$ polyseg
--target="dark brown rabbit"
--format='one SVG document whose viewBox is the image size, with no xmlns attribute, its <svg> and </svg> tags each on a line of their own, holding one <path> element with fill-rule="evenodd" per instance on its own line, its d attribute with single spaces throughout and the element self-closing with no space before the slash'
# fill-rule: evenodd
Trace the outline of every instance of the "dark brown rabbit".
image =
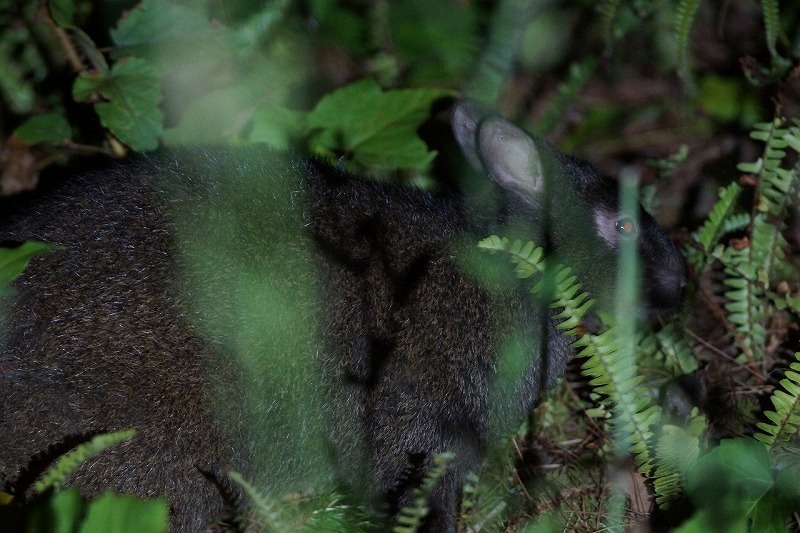
<svg viewBox="0 0 800 533">
<path fill-rule="evenodd" d="M 107 489 L 168 498 L 174 531 L 196 531 L 225 512 L 232 489 L 224 473 L 238 469 L 269 493 L 341 481 L 394 512 L 406 505 L 438 452 L 454 452 L 454 459 L 432 493 L 426 528 L 452 532 L 464 475 L 479 468 L 493 434 L 505 431 L 562 372 L 571 351 L 543 308 L 501 267 L 493 273 L 475 243 L 492 232 L 537 241 L 574 268 L 600 305 L 608 305 L 613 289 L 619 239 L 636 239 L 642 260 L 643 316 L 677 304 L 686 276 L 682 257 L 650 216 L 620 212 L 616 184 L 589 164 L 566 155 L 472 103 L 461 102 L 453 113 L 453 131 L 468 160 L 489 177 L 464 186 L 464 191 L 428 192 L 365 180 L 323 163 L 257 150 L 198 150 L 173 153 L 70 179 L 44 198 L 0 213 L 0 242 L 40 240 L 60 247 L 35 259 L 15 283 L 16 295 L 6 302 L 0 363 L 0 462 L 5 468 L 7 490 L 23 491 L 37 461 L 92 433 L 133 427 L 138 435 L 81 465 L 69 481 L 91 496 Z M 526 362 L 517 374 L 498 378 L 504 359 L 523 354 Z"/>
</svg>

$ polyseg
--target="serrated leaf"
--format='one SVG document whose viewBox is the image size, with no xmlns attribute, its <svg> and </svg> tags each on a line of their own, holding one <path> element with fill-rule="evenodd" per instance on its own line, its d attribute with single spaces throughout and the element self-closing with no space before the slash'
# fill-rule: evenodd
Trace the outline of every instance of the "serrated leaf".
<svg viewBox="0 0 800 533">
<path fill-rule="evenodd" d="M 114 65 L 108 74 L 97 74 L 81 73 L 74 83 L 73 90 L 74 99 L 84 101 L 91 99 L 97 92 L 107 101 L 95 104 L 95 108 L 103 124 L 107 128 L 121 141 L 138 151 L 145 151 L 157 148 L 162 129 L 163 116 L 158 106 L 161 99 L 160 86 L 160 77 L 156 68 L 147 61 L 139 58 L 130 58 Z"/>
<path fill-rule="evenodd" d="M 199 46 L 206 47 L 229 39 L 228 30 L 223 26 L 212 24 L 203 10 L 191 8 L 181 4 L 164 0 L 144 0 L 123 17 L 117 27 L 110 31 L 111 38 L 116 45 L 114 52 L 115 58 L 133 55 L 155 59 L 153 55 L 171 51 L 178 47 L 196 54 Z"/>
<path fill-rule="evenodd" d="M 26 142 L 31 144 L 43 142 L 49 142 L 56 143 L 71 137 L 72 131 L 68 121 L 62 113 L 52 112 L 31 117 L 15 129 L 13 134 Z"/>
<path fill-rule="evenodd" d="M 383 91 L 373 79 L 365 79 L 344 87 L 322 98 L 308 117 L 309 127 L 319 131 L 312 141 L 313 151 L 319 153 L 346 153 L 354 161 L 364 165 L 380 169 L 409 168 L 422 168 L 430 162 L 435 155 L 416 134 L 416 130 L 428 115 L 431 105 L 435 100 L 451 93 L 441 89 L 410 89 Z"/>
</svg>

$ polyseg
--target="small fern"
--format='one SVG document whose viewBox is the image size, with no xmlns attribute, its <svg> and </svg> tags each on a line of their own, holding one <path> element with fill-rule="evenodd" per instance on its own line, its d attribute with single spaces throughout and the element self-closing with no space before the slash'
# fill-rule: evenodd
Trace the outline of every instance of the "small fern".
<svg viewBox="0 0 800 533">
<path fill-rule="evenodd" d="M 773 58 L 777 56 L 776 45 L 778 34 L 780 30 L 780 22 L 778 0 L 761 0 L 766 38 L 769 52 Z"/>
<path fill-rule="evenodd" d="M 594 302 L 582 288 L 569 268 L 560 265 L 554 268 L 555 274 L 554 278 L 555 288 L 551 307 L 559 310 L 554 317 L 558 322 L 556 327 L 565 335 L 578 337 L 571 346 L 577 350 L 577 357 L 586 359 L 581 368 L 582 373 L 589 378 L 594 391 L 605 398 L 604 402 L 611 406 L 615 416 L 612 420 L 618 436 L 626 449 L 632 454 L 642 473 L 649 476 L 653 468 L 652 459 L 647 446 L 653 435 L 651 429 L 661 416 L 661 408 L 652 404 L 642 388 L 638 387 L 644 377 L 637 375 L 636 365 L 631 363 L 629 358 L 621 356 L 619 331 L 613 325 L 600 334 L 582 333 L 580 327 L 582 318 L 586 315 Z M 547 272 L 543 249 L 530 242 L 525 243 L 492 236 L 479 242 L 479 247 L 489 251 L 509 253 L 512 262 L 516 264 L 516 275 L 522 278 Z M 544 289 L 544 282 L 540 278 L 533 286 L 532 291 L 540 295 Z"/>
<path fill-rule="evenodd" d="M 694 253 L 694 249 L 688 248 L 687 253 L 696 271 L 701 271 L 709 264 L 712 258 L 710 255 L 731 224 L 726 224 L 733 213 L 739 196 L 742 190 L 741 186 L 734 182 L 720 189 L 719 198 L 710 212 L 706 221 L 692 236 L 694 241 L 700 246 L 701 254 Z"/>
<path fill-rule="evenodd" d="M 691 30 L 700 4 L 699 0 L 681 0 L 676 12 L 675 21 L 675 32 L 677 37 L 678 69 L 679 74 L 688 80 L 690 76 L 689 58 L 689 46 Z"/>
<path fill-rule="evenodd" d="M 46 472 L 42 476 L 33 486 L 35 492 L 40 494 L 50 489 L 57 490 L 63 485 L 76 469 L 91 458 L 112 447 L 133 437 L 137 431 L 133 429 L 96 435 L 88 442 L 79 445 L 59 458 L 55 464 Z"/>
<path fill-rule="evenodd" d="M 698 369 L 698 363 L 693 351 L 682 330 L 669 323 L 656 332 L 651 332 L 641 335 L 637 343 L 637 359 L 641 360 L 647 357 L 655 357 L 658 361 L 660 367 L 668 371 L 671 376 L 675 377 L 691 373 Z"/>
<path fill-rule="evenodd" d="M 786 257 L 785 251 L 788 247 L 788 243 L 782 233 L 784 226 L 783 222 L 779 220 L 772 224 L 768 222 L 763 215 L 757 215 L 752 225 L 752 248 L 751 255 L 753 264 L 757 266 L 756 279 L 763 287 L 770 287 L 770 279 L 778 266 L 784 264 Z"/>
<path fill-rule="evenodd" d="M 652 470 L 652 458 L 647 447 L 648 442 L 653 438 L 652 428 L 661 418 L 661 407 L 652 404 L 644 389 L 638 386 L 643 380 L 643 376 L 637 374 L 637 367 L 631 364 L 628 358 L 620 356 L 620 352 L 617 348 L 620 340 L 616 328 L 612 327 L 598 335 L 585 334 L 573 345 L 581 350 L 576 355 L 587 360 L 581 367 L 581 373 L 592 379 L 588 382 L 596 392 L 604 396 L 613 409 L 613 422 L 617 434 L 633 456 L 640 472 L 649 477 Z"/>
<path fill-rule="evenodd" d="M 571 103 L 575 101 L 578 94 L 596 67 L 596 62 L 592 57 L 572 64 L 569 69 L 568 78 L 560 85 L 555 96 L 547 107 L 547 112 L 537 123 L 533 130 L 540 135 L 545 135 L 551 133 L 554 128 L 563 121 L 565 115 L 568 107 Z"/>
<path fill-rule="evenodd" d="M 655 466 L 654 485 L 656 503 L 663 509 L 668 508 L 671 501 L 682 495 L 686 475 L 695 464 L 701 453 L 701 438 L 707 430 L 707 424 L 705 419 L 695 407 L 685 428 L 672 425 L 663 425 L 655 450 Z"/>
<path fill-rule="evenodd" d="M 798 172 L 797 168 L 787 169 L 782 167 L 787 148 L 794 148 L 797 127 L 784 127 L 783 120 L 777 119 L 771 122 L 755 125 L 750 137 L 765 143 L 762 157 L 752 163 L 740 163 L 738 169 L 756 176 L 757 189 L 746 237 L 727 247 L 717 246 L 718 241 L 727 229 L 740 225 L 745 218 L 732 213 L 740 186 L 732 184 L 722 190 L 718 201 L 706 222 L 694 236 L 705 254 L 692 262 L 696 269 L 707 266 L 712 258 L 718 259 L 724 267 L 725 305 L 729 321 L 735 330 L 734 339 L 746 360 L 753 361 L 762 359 L 766 340 L 765 322 L 771 312 L 764 295 L 769 295 L 773 274 L 785 264 L 787 243 L 782 233 L 785 218 L 794 199 Z"/>
<path fill-rule="evenodd" d="M 755 124 L 750 136 L 754 139 L 765 143 L 763 156 L 754 162 L 748 163 L 740 163 L 737 167 L 740 171 L 755 175 L 758 185 L 756 210 L 779 217 L 783 216 L 790 202 L 790 192 L 793 187 L 797 172 L 781 168 L 781 164 L 786 154 L 786 148 L 790 146 L 787 136 L 792 135 L 792 129 L 783 127 L 783 121 L 776 118 L 773 122 Z"/>
<path fill-rule="evenodd" d="M 433 457 L 434 466 L 426 474 L 420 486 L 414 489 L 412 493 L 412 505 L 402 508 L 396 517 L 397 523 L 393 529 L 393 533 L 412 533 L 420 528 L 423 520 L 429 511 L 428 502 L 430 496 L 436 484 L 445 473 L 450 464 L 454 458 L 454 454 L 448 452 L 438 454 Z"/>
<path fill-rule="evenodd" d="M 741 249 L 730 247 L 724 249 L 722 253 L 717 256 L 725 266 L 725 278 L 723 282 L 727 289 L 724 294 L 728 301 L 723 305 L 728 314 L 728 319 L 735 328 L 737 335 L 733 338 L 742 351 L 746 360 L 753 361 L 762 359 L 766 336 L 766 332 L 763 322 L 766 316 L 766 311 L 763 299 L 763 291 L 755 281 L 757 265 L 753 263 L 751 252 L 752 248 L 748 246 Z"/>
<path fill-rule="evenodd" d="M 260 526 L 262 531 L 268 532 L 273 531 L 277 532 L 290 531 L 289 525 L 285 519 L 282 512 L 283 508 L 280 504 L 275 502 L 271 497 L 262 493 L 242 476 L 239 472 L 234 471 L 230 471 L 227 476 L 240 486 L 245 492 L 253 503 L 253 507 L 256 512 L 261 518 Z"/>
<path fill-rule="evenodd" d="M 776 389 L 770 399 L 776 411 L 765 411 L 765 415 L 772 423 L 761 422 L 756 426 L 763 431 L 754 435 L 756 439 L 762 442 L 772 449 L 784 443 L 797 432 L 800 427 L 800 352 L 795 352 L 796 361 L 791 364 L 784 377 L 780 382 L 782 389 Z"/>
</svg>

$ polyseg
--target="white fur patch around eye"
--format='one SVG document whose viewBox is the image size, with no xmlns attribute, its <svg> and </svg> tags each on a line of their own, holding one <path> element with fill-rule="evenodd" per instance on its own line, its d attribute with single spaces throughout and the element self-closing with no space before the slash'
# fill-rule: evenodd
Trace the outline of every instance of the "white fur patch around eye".
<svg viewBox="0 0 800 533">
<path fill-rule="evenodd" d="M 594 212 L 594 220 L 598 235 L 610 248 L 616 250 L 619 244 L 619 234 L 616 225 L 618 215 L 615 211 L 613 213 L 603 209 L 596 209 Z"/>
</svg>

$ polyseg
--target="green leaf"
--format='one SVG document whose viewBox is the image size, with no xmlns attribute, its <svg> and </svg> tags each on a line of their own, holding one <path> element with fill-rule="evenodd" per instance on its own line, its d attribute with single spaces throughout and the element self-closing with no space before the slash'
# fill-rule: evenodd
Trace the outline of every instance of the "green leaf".
<svg viewBox="0 0 800 533">
<path fill-rule="evenodd" d="M 49 0 L 48 5 L 52 18 L 58 25 L 64 28 L 72 28 L 74 25 L 74 17 L 76 9 L 75 2 L 72 0 Z"/>
<path fill-rule="evenodd" d="M 127 494 L 119 495 L 107 492 L 90 504 L 88 512 L 81 527 L 81 531 L 107 531 L 136 533 L 141 532 L 149 532 L 153 533 L 167 531 L 169 509 L 166 501 L 162 499 L 146 500 Z"/>
<path fill-rule="evenodd" d="M 45 243 L 33 241 L 28 241 L 14 248 L 4 248 L 0 247 L 0 294 L 8 293 L 6 286 L 22 272 L 27 266 L 31 258 L 54 249 L 54 246 Z"/>
<path fill-rule="evenodd" d="M 196 53 L 199 46 L 203 49 L 222 44 L 230 38 L 228 31 L 224 26 L 212 24 L 203 10 L 191 8 L 181 4 L 164 0 L 143 0 L 140 4 L 130 11 L 121 20 L 118 26 L 110 31 L 111 38 L 117 46 L 114 52 L 115 57 L 120 57 L 134 55 L 154 60 L 153 56 L 174 51 L 178 48 L 183 53 Z"/>
<path fill-rule="evenodd" d="M 365 79 L 344 87 L 322 98 L 309 116 L 309 128 L 320 130 L 312 141 L 313 150 L 318 153 L 332 154 L 345 152 L 354 162 L 380 169 L 411 168 L 422 168 L 430 162 L 435 155 L 416 134 L 416 129 L 428 115 L 432 103 L 437 99 L 453 93 L 445 90 L 435 89 L 408 89 L 383 92 L 378 84 L 372 79 Z"/>
<path fill-rule="evenodd" d="M 48 142 L 57 143 L 72 136 L 72 130 L 65 116 L 61 113 L 55 112 L 51 112 L 31 117 L 18 127 L 13 134 L 28 143 L 32 143 Z"/>
<path fill-rule="evenodd" d="M 167 531 L 169 510 L 167 503 L 164 499 L 147 500 L 131 495 L 119 495 L 107 492 L 93 501 L 87 501 L 82 497 L 77 488 L 57 493 L 43 502 L 31 516 L 27 529 L 29 533 L 71 532 L 90 533 L 96 532 L 135 533 L 159 533 Z"/>
<path fill-rule="evenodd" d="M 439 84 L 452 85 L 461 80 L 469 67 L 473 64 L 475 51 L 478 45 L 476 11 L 463 4 L 456 2 L 431 2 L 427 0 L 408 0 L 401 2 L 389 2 L 389 18 L 392 40 L 397 54 L 408 68 L 409 84 L 413 86 Z"/>
<path fill-rule="evenodd" d="M 97 94 L 101 95 L 106 101 L 94 105 L 103 125 L 107 128 L 121 141 L 138 151 L 154 150 L 158 145 L 158 139 L 162 131 L 163 116 L 158 106 L 161 99 L 160 86 L 160 77 L 157 70 L 148 61 L 137 58 L 130 58 L 114 65 L 108 74 L 97 74 L 81 73 L 73 87 L 74 98 L 79 101 L 89 101 Z"/>
<path fill-rule="evenodd" d="M 286 149 L 290 147 L 291 140 L 303 136 L 308 130 L 306 113 L 295 111 L 276 105 L 268 105 L 260 108 L 253 115 L 249 137 L 249 141 L 264 143 L 276 149 Z"/>
<path fill-rule="evenodd" d="M 677 531 L 699 531 L 703 524 L 715 526 L 711 530 L 722 531 L 745 531 L 745 525 L 752 521 L 752 531 L 784 531 L 784 522 L 790 515 L 796 503 L 797 481 L 791 476 L 774 475 L 766 447 L 749 437 L 722 440 L 719 446 L 700 458 L 694 468 L 690 470 L 687 483 L 687 491 L 698 511 L 692 519 Z"/>
</svg>

